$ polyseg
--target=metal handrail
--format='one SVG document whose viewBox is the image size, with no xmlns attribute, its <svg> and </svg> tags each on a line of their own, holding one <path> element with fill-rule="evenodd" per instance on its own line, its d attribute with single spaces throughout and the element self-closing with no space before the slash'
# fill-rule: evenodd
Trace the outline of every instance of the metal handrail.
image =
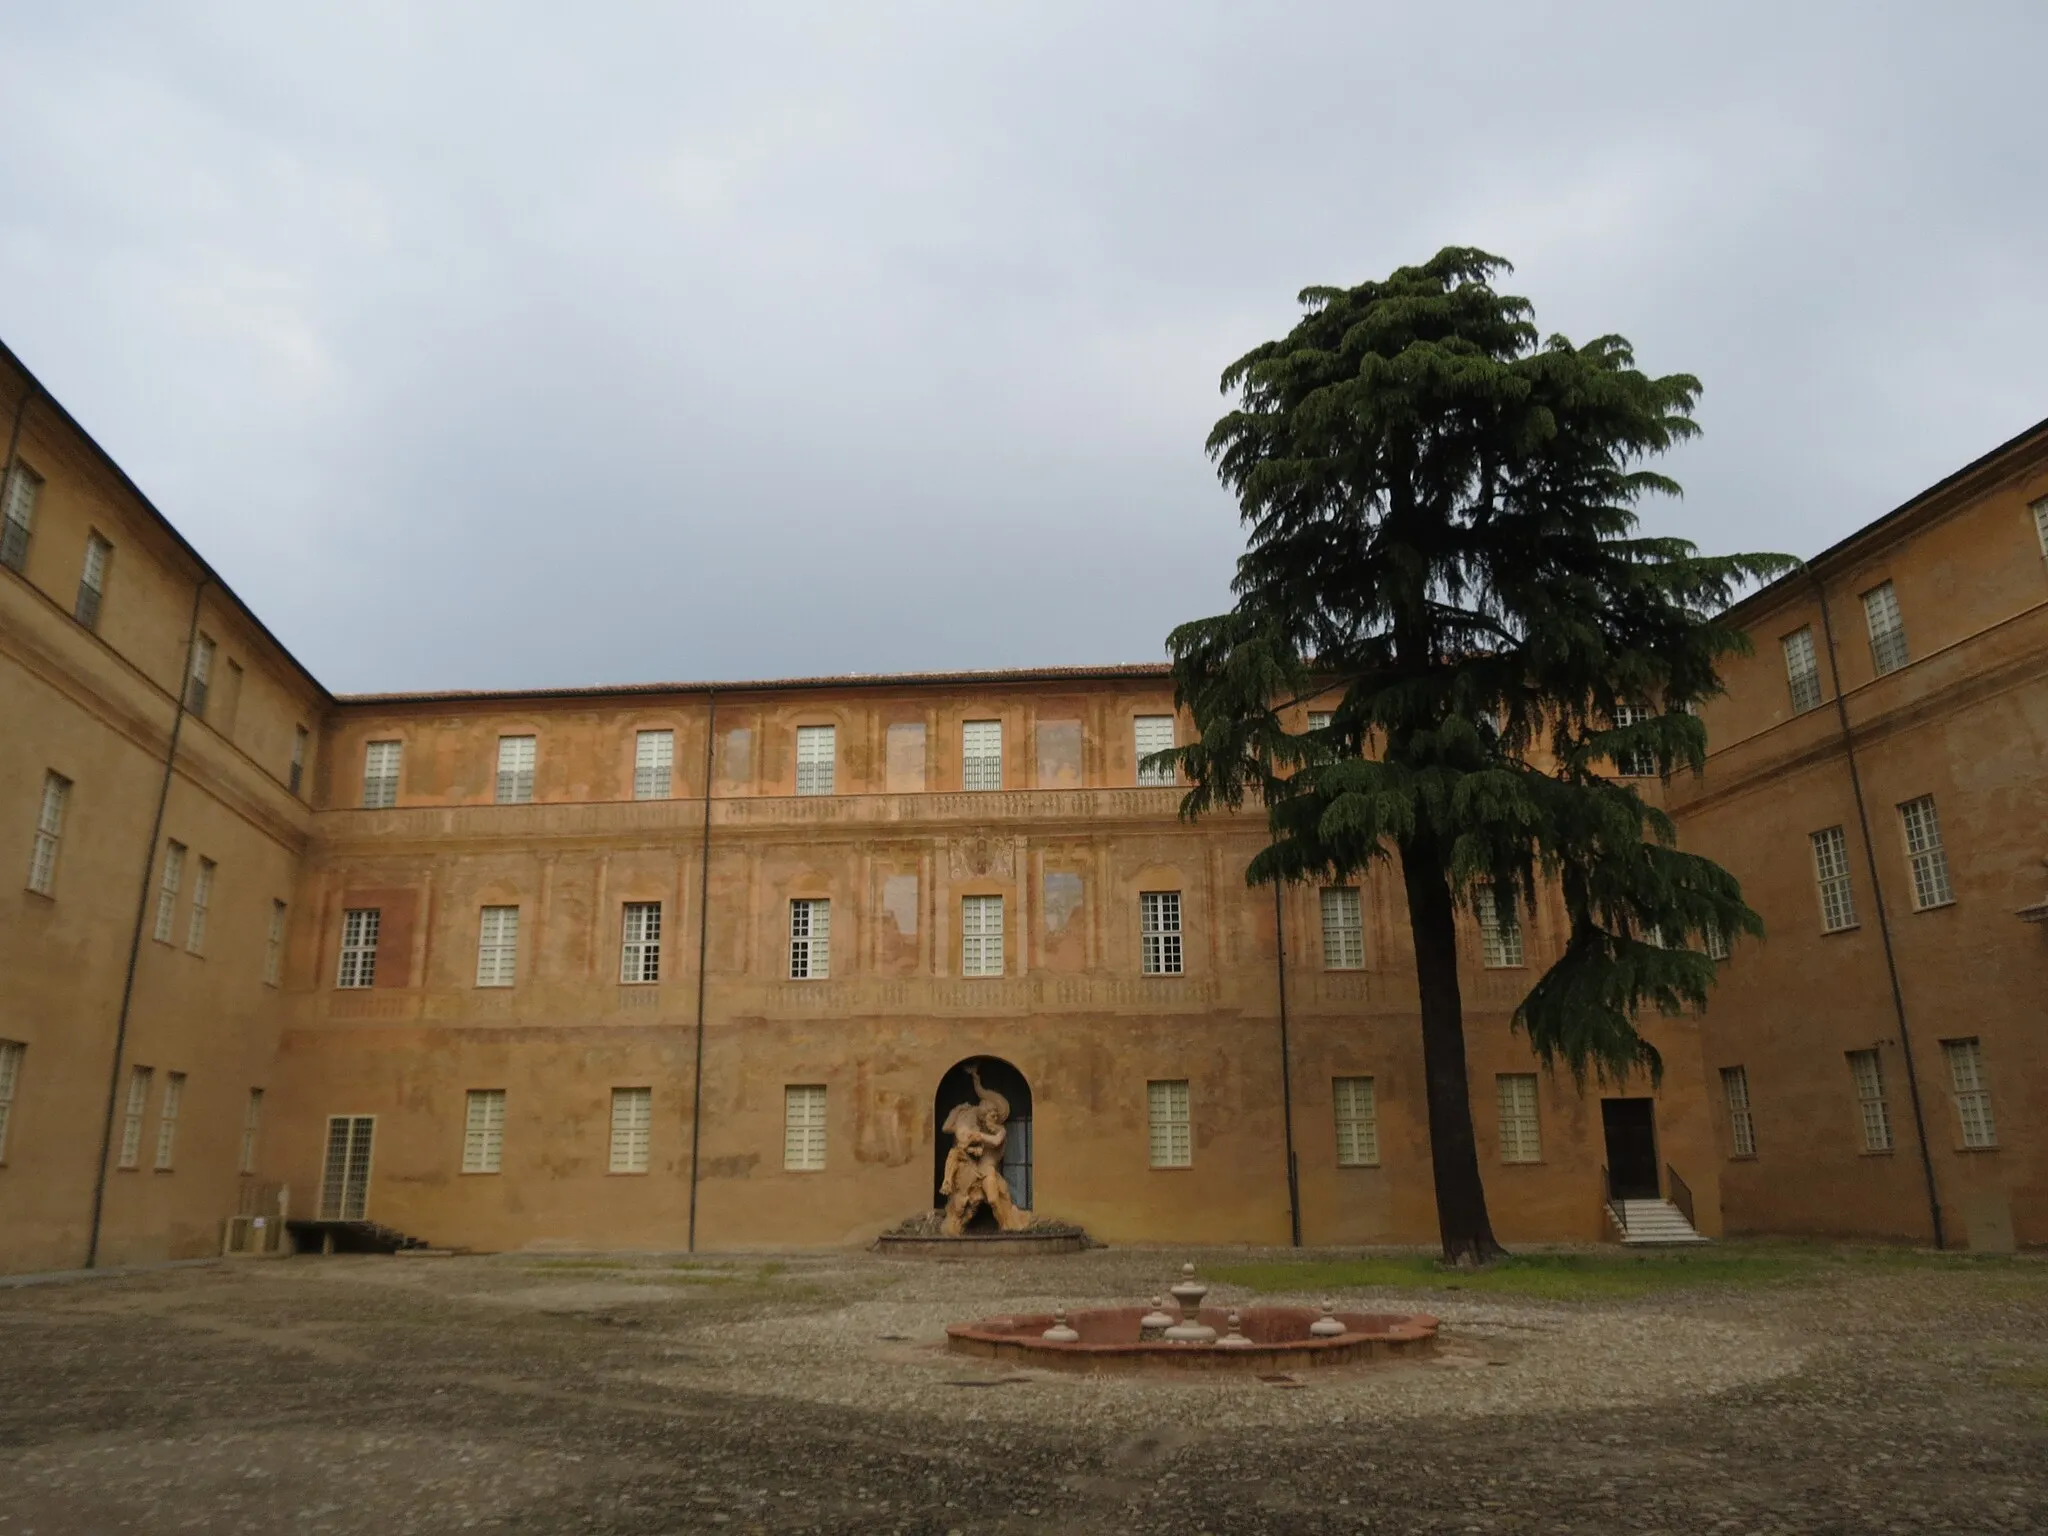
<svg viewBox="0 0 2048 1536">
<path fill-rule="evenodd" d="M 1625 1240 L 1627 1234 L 1627 1223 L 1625 1209 L 1615 1195 L 1611 1173 L 1606 1165 L 1602 1165 L 1601 1170 L 1602 1191 L 1607 1212 L 1616 1225 Z"/>
<path fill-rule="evenodd" d="M 1670 1199 L 1693 1228 L 1697 1231 L 1692 1192 L 1673 1166 L 1667 1163 L 1665 1169 L 1670 1189 Z"/>
</svg>

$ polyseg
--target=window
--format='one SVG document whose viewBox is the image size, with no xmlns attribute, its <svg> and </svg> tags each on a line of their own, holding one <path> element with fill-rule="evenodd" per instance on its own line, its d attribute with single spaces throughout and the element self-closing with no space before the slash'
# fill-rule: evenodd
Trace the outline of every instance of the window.
<svg viewBox="0 0 2048 1536">
<path fill-rule="evenodd" d="M 1732 1156 L 1740 1158 L 1754 1157 L 1756 1153 L 1756 1140 L 1745 1066 L 1723 1067 L 1720 1074 L 1730 1127 Z"/>
<path fill-rule="evenodd" d="M 1371 1077 L 1337 1077 L 1333 1081 L 1337 1163 L 1341 1167 L 1376 1166 L 1379 1162 L 1374 1081 Z"/>
<path fill-rule="evenodd" d="M 1957 1117 L 1965 1148 L 1987 1148 L 1997 1145 L 1995 1121 L 1984 1069 L 1979 1039 L 1972 1038 L 1941 1042 L 1950 1074 Z"/>
<path fill-rule="evenodd" d="M 662 905 L 658 902 L 637 902 L 624 904 L 622 955 L 620 979 L 622 983 L 638 984 L 659 982 L 660 977 L 660 958 L 662 923 Z"/>
<path fill-rule="evenodd" d="M 796 794 L 801 795 L 832 795 L 835 785 L 836 743 L 836 727 L 829 725 L 799 726 L 796 733 Z"/>
<path fill-rule="evenodd" d="M 1189 1084 L 1187 1080 L 1148 1081 L 1149 1163 L 1154 1168 L 1190 1167 L 1192 1163 L 1191 1125 Z"/>
<path fill-rule="evenodd" d="M 366 1196 L 371 1163 L 374 1126 L 373 1116 L 332 1116 L 328 1122 L 328 1141 L 322 1181 L 319 1214 L 321 1220 L 360 1220 L 366 1218 Z"/>
<path fill-rule="evenodd" d="M 267 937 L 263 977 L 265 984 L 275 987 L 281 985 L 282 963 L 286 929 L 287 903 L 273 898 Z"/>
<path fill-rule="evenodd" d="M 374 983 L 381 909 L 351 909 L 345 911 L 342 943 L 336 986 L 346 989 L 371 987 Z"/>
<path fill-rule="evenodd" d="M 515 906 L 485 906 L 481 910 L 476 981 L 477 987 L 510 987 L 514 985 L 516 970 L 519 908 Z"/>
<path fill-rule="evenodd" d="M 53 896 L 56 866 L 62 831 L 63 817 L 71 782 L 54 772 L 47 772 L 45 776 L 28 879 L 28 890 L 42 895 Z"/>
<path fill-rule="evenodd" d="M 154 1070 L 143 1065 L 131 1068 L 118 1167 L 131 1170 L 139 1166 L 144 1121 Z"/>
<path fill-rule="evenodd" d="M 1144 761 L 1148 755 L 1172 749 L 1175 745 L 1175 718 L 1171 715 L 1143 715 L 1134 717 L 1135 754 L 1137 759 L 1136 782 L 1140 785 L 1173 785 L 1176 781 L 1176 772 L 1172 763 L 1150 766 Z"/>
<path fill-rule="evenodd" d="M 1717 924 L 1709 923 L 1704 932 L 1704 950 L 1709 959 L 1720 961 L 1728 960 L 1731 955 L 1731 946 L 1727 933 Z"/>
<path fill-rule="evenodd" d="M 18 572 L 24 571 L 35 509 L 42 485 L 42 478 L 17 459 L 6 477 L 4 518 L 0 518 L 0 562 Z"/>
<path fill-rule="evenodd" d="M 22 1042 L 0 1040 L 0 1166 L 4 1166 L 11 1113 L 26 1047 Z"/>
<path fill-rule="evenodd" d="M 87 629 L 96 629 L 112 547 L 108 541 L 95 533 L 88 536 L 74 609 L 74 618 Z"/>
<path fill-rule="evenodd" d="M 526 804 L 533 800 L 536 756 L 536 737 L 528 735 L 500 737 L 499 744 L 495 799 L 499 804 Z"/>
<path fill-rule="evenodd" d="M 1805 712 L 1818 706 L 1822 701 L 1822 688 L 1811 627 L 1804 627 L 1781 639 L 1791 704 L 1795 712 Z"/>
<path fill-rule="evenodd" d="M 1904 666 L 1908 659 L 1907 643 L 1901 613 L 1893 584 L 1889 580 L 1863 594 L 1863 600 L 1873 663 L 1876 673 L 1881 676 Z"/>
<path fill-rule="evenodd" d="M 1810 834 L 1824 931 L 1832 933 L 1857 926 L 1843 828 L 1835 826 Z"/>
<path fill-rule="evenodd" d="M 648 1172 L 651 1130 L 651 1088 L 647 1087 L 613 1088 L 611 1099 L 611 1129 L 609 1169 L 611 1173 L 643 1174 Z"/>
<path fill-rule="evenodd" d="M 217 647 L 212 639 L 201 632 L 196 638 L 191 659 L 187 690 L 187 707 L 190 712 L 203 718 L 207 707 L 213 658 Z"/>
<path fill-rule="evenodd" d="M 962 788 L 971 791 L 992 791 L 1002 789 L 1002 730 L 1000 721 L 968 721 L 963 724 L 963 755 Z"/>
<path fill-rule="evenodd" d="M 401 741 L 370 741 L 366 746 L 362 805 L 366 808 L 387 808 L 395 806 L 398 794 L 402 747 Z"/>
<path fill-rule="evenodd" d="M 506 1094 L 504 1090 L 469 1090 L 466 1096 L 466 1115 L 461 1170 L 465 1174 L 497 1174 L 501 1167 Z"/>
<path fill-rule="evenodd" d="M 1141 892 L 1141 968 L 1144 974 L 1161 975 L 1177 975 L 1183 972 L 1183 953 L 1181 923 L 1181 896 L 1179 892 Z"/>
<path fill-rule="evenodd" d="M 785 1169 L 789 1171 L 819 1171 L 825 1168 L 826 1144 L 826 1085 L 787 1085 L 785 1089 Z"/>
<path fill-rule="evenodd" d="M 288 775 L 288 791 L 297 795 L 302 787 L 310 733 L 302 726 L 295 726 L 293 746 Z"/>
<path fill-rule="evenodd" d="M 829 977 L 830 935 L 830 902 L 826 899 L 794 899 L 790 903 L 790 951 L 789 974 L 792 979 L 825 979 Z"/>
<path fill-rule="evenodd" d="M 159 1112 L 158 1134 L 153 1167 L 158 1171 L 170 1171 L 173 1166 L 176 1131 L 186 1077 L 183 1073 L 173 1072 L 168 1074 Z"/>
<path fill-rule="evenodd" d="M 1320 891 L 1323 953 L 1325 970 L 1347 970 L 1364 968 L 1361 892 L 1352 887 L 1329 887 Z"/>
<path fill-rule="evenodd" d="M 246 1103 L 238 1167 L 241 1174 L 253 1174 L 256 1169 L 256 1155 L 264 1090 L 260 1088 L 251 1088 Z"/>
<path fill-rule="evenodd" d="M 1001 976 L 1004 971 L 1003 897 L 998 895 L 963 896 L 962 903 L 962 976 Z"/>
<path fill-rule="evenodd" d="M 1848 1052 L 1848 1061 L 1858 1101 L 1863 1147 L 1866 1152 L 1888 1152 L 1893 1150 L 1894 1141 L 1883 1084 L 1880 1056 L 1876 1049 Z"/>
<path fill-rule="evenodd" d="M 2038 540 L 2042 548 L 2044 557 L 2048 557 L 2048 496 L 2033 501 L 2031 508 Z"/>
<path fill-rule="evenodd" d="M 1500 1154 L 1502 1163 L 1535 1163 L 1541 1161 L 1540 1132 L 1538 1113 L 1537 1079 L 1535 1074 L 1499 1074 L 1496 1078 L 1500 1121 Z"/>
<path fill-rule="evenodd" d="M 635 800 L 658 800 L 671 798 L 673 786 L 674 732 L 670 730 L 642 730 L 637 733 L 635 743 L 634 796 Z"/>
<path fill-rule="evenodd" d="M 1480 886 L 1474 892 L 1474 904 L 1481 931 L 1483 965 L 1487 968 L 1519 968 L 1525 964 L 1522 933 L 1512 903 L 1503 914 L 1492 886 Z"/>
<path fill-rule="evenodd" d="M 156 941 L 168 944 L 172 941 L 177 897 L 186 850 L 183 845 L 173 842 L 168 843 L 160 883 L 158 903 L 153 935 Z"/>
<path fill-rule="evenodd" d="M 211 892 L 217 867 L 214 861 L 201 857 L 192 896 L 192 904 L 188 919 L 187 952 L 196 955 L 203 954 Z"/>
<path fill-rule="evenodd" d="M 1656 775 L 1658 768 L 1657 756 L 1654 748 L 1636 747 L 1618 751 L 1613 758 L 1616 773 L 1622 776 L 1647 777 Z M 1655 711 L 1645 706 L 1617 705 L 1613 711 L 1611 724 L 1616 728 L 1629 727 L 1645 723 L 1654 718 Z"/>
<path fill-rule="evenodd" d="M 1923 796 L 1899 805 L 1913 883 L 1913 898 L 1916 911 L 1952 904 L 1954 899 L 1933 796 Z"/>
<path fill-rule="evenodd" d="M 1327 711 L 1310 711 L 1307 715 L 1307 726 L 1310 731 L 1317 731 L 1329 729 L 1333 721 L 1333 712 Z"/>
</svg>

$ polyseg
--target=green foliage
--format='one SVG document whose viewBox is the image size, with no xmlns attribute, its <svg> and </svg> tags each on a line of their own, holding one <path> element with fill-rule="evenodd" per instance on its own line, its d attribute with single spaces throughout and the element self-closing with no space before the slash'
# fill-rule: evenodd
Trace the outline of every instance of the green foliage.
<svg viewBox="0 0 2048 1536">
<path fill-rule="evenodd" d="M 1715 967 L 1695 946 L 1762 930 L 1731 877 L 1708 860 L 1676 850 L 1673 826 L 1612 765 L 1639 755 L 1665 776 L 1703 767 L 1707 741 L 1693 707 L 1720 691 L 1717 664 L 1746 643 L 1720 616 L 1742 588 L 1796 563 L 1773 555 L 1704 556 L 1683 539 L 1638 537 L 1637 502 L 1679 488 L 1644 462 L 1695 434 L 1696 379 L 1642 374 L 1622 337 L 1539 340 L 1530 304 L 1491 287 L 1505 261 L 1455 247 L 1377 283 L 1303 291 L 1304 317 L 1286 337 L 1253 349 L 1222 375 L 1240 404 L 1217 423 L 1207 443 L 1250 531 L 1230 613 L 1180 626 L 1169 638 L 1179 701 L 1192 715 L 1201 739 L 1171 754 L 1192 785 L 1182 807 L 1189 817 L 1255 800 L 1267 809 L 1273 840 L 1250 867 L 1252 881 L 1342 879 L 1395 852 L 1436 861 L 1463 902 L 1490 887 L 1503 911 L 1531 905 L 1541 883 L 1555 882 L 1570 920 L 1564 951 L 1524 999 L 1515 1019 L 1547 1062 L 1616 1079 L 1661 1064 L 1634 1024 L 1645 1006 L 1672 1014 L 1704 1004 Z M 1335 694 L 1329 726 L 1291 731 L 1293 707 Z"/>
</svg>

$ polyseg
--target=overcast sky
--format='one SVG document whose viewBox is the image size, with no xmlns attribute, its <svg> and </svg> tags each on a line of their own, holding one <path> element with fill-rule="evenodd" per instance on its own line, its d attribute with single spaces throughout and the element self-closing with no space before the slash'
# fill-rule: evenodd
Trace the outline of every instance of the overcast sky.
<svg viewBox="0 0 2048 1536">
<path fill-rule="evenodd" d="M 1670 463 L 1689 493 L 1649 518 L 1708 547 L 1816 551 L 2048 413 L 2048 5 L 2014 4 L 1259 4 L 379 5 L 153 4 L 7 5 L 0 113 L 0 332 L 300 658 L 336 691 L 564 684 L 1158 659 L 1174 622 L 1223 608 L 1241 529 L 1202 449 L 1226 363 L 1292 324 L 1301 286 L 1360 282 L 1459 242 L 1504 254 L 1545 330 L 1630 336 L 1645 367 L 1702 377 L 1704 438 Z"/>
</svg>

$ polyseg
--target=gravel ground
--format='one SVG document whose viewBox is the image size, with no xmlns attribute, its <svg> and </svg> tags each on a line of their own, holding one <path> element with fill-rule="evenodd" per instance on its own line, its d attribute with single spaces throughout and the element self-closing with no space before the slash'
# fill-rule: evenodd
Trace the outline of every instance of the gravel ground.
<svg viewBox="0 0 2048 1536">
<path fill-rule="evenodd" d="M 1302 1373 L 1295 1383 L 1078 1376 L 1008 1368 L 943 1352 L 943 1323 L 1016 1310 L 1143 1300 L 1164 1287 L 1188 1252 L 1117 1249 L 1057 1258 L 939 1262 L 844 1254 L 773 1259 L 338 1258 L 226 1264 L 0 1290 L 0 1536 L 93 1532 L 920 1532 L 1561 1532 L 2048 1531 L 2048 1264 L 2033 1261 L 1973 1273 L 1873 1265 L 1810 1281 L 1614 1302 L 1553 1302 L 1442 1292 L 1347 1291 L 1347 1309 L 1430 1311 L 1445 1321 L 1436 1359 Z"/>
</svg>

